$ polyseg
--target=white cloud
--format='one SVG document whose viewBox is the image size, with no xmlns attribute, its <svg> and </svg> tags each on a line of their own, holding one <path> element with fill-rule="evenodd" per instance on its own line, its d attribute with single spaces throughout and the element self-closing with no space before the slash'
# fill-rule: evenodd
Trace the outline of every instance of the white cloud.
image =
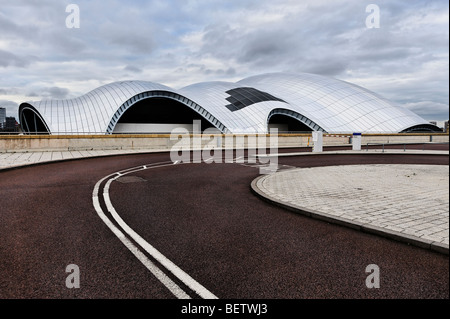
<svg viewBox="0 0 450 319">
<path fill-rule="evenodd" d="M 448 2 L 418 0 L 406 2 L 379 0 L 381 23 L 379 29 L 366 29 L 365 24 L 367 3 L 359 1 L 293 0 L 248 0 L 212 1 L 190 0 L 154 1 L 134 0 L 123 2 L 113 0 L 98 2 L 79 0 L 81 29 L 66 29 L 65 24 L 67 1 L 58 2 L 47 0 L 36 2 L 21 0 L 12 1 L 0 0 L 0 92 L 10 92 L 0 97 L 17 104 L 21 103 L 27 94 L 34 93 L 38 99 L 52 96 L 47 88 L 60 88 L 71 97 L 85 93 L 100 85 L 119 80 L 134 79 L 152 81 L 178 88 L 197 82 L 215 80 L 235 81 L 250 75 L 275 71 L 308 72 L 331 76 L 364 86 L 393 100 L 406 105 L 427 119 L 448 120 L 448 77 L 448 29 L 449 23 Z"/>
<path fill-rule="evenodd" d="M 17 119 L 18 105 L 17 103 L 13 101 L 0 99 L 0 107 L 2 107 L 6 109 L 6 116 L 9 117 L 16 117 Z"/>
<path fill-rule="evenodd" d="M 420 101 L 422 102 L 405 103 L 404 106 L 405 107 L 418 114 L 425 118 L 429 118 L 430 120 L 442 118 L 445 118 L 445 115 L 448 115 L 449 104 L 437 103 L 433 101 Z"/>
</svg>

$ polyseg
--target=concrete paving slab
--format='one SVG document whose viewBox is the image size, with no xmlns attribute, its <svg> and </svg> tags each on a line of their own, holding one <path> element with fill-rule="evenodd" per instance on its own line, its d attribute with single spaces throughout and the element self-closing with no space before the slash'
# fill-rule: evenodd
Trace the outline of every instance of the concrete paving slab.
<svg viewBox="0 0 450 319">
<path fill-rule="evenodd" d="M 410 243 L 415 245 L 448 253 L 449 231 L 449 167 L 442 165 L 387 165 L 348 165 L 294 169 L 261 176 L 253 181 L 252 188 L 259 195 L 272 202 L 313 217 Z"/>
</svg>

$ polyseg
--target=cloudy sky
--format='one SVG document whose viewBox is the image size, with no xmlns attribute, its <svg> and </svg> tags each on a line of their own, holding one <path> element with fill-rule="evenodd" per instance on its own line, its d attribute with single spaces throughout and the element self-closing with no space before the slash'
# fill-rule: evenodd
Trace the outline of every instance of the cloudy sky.
<svg viewBox="0 0 450 319">
<path fill-rule="evenodd" d="M 449 5 L 447 0 L 379 0 L 219 0 L 172 0 L 168 1 L 120 0 L 0 0 L 0 107 L 7 107 L 7 115 L 17 117 L 18 106 L 21 102 L 45 99 L 59 99 L 77 97 L 101 85 L 120 80 L 143 80 L 161 83 L 177 89 L 190 84 L 211 80 L 236 81 L 251 75 L 272 72 L 314 73 L 333 77 L 363 86 L 405 106 L 428 120 L 448 120 L 449 114 Z M 65 12 L 68 4 L 76 4 L 80 11 L 80 28 L 68 28 L 65 20 L 74 12 Z M 376 4 L 380 10 L 379 28 L 367 28 L 366 19 L 373 13 L 365 11 L 369 4 Z"/>
</svg>

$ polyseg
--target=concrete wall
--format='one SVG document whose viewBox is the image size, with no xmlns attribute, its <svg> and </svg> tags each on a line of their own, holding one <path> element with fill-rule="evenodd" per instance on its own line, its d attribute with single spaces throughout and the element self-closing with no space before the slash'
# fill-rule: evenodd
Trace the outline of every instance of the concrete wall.
<svg viewBox="0 0 450 319">
<path fill-rule="evenodd" d="M 59 136 L 0 136 L 0 152 L 59 151 L 84 150 L 136 149 L 169 150 L 173 147 L 184 148 L 208 148 L 225 147 L 242 148 L 269 147 L 277 142 L 277 148 L 300 147 L 313 147 L 312 134 L 280 134 L 277 140 L 270 139 L 269 135 L 213 135 L 209 136 L 195 135 L 181 135 L 177 138 L 166 134 L 154 134 L 152 135 L 119 135 Z M 444 143 L 449 143 L 449 135 L 441 133 L 433 134 L 363 134 L 361 143 L 363 148 L 369 143 L 427 143 L 431 142 Z M 323 134 L 323 146 L 344 145 L 351 145 L 352 135 L 335 135 Z"/>
<path fill-rule="evenodd" d="M 368 143 L 423 143 L 434 142 L 438 143 L 445 142 L 449 142 L 449 134 L 399 134 L 397 135 L 362 135 L 362 145 L 366 145 Z"/>
</svg>

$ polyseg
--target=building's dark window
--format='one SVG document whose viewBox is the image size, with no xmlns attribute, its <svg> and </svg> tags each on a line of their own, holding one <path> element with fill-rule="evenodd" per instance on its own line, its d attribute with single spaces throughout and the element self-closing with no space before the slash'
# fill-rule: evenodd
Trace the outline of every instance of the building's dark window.
<svg viewBox="0 0 450 319">
<path fill-rule="evenodd" d="M 400 132 L 401 133 L 412 133 L 431 132 L 443 132 L 443 130 L 436 126 L 432 124 L 421 124 L 423 125 L 418 125 L 410 127 Z"/>
<path fill-rule="evenodd" d="M 143 124 L 147 123 L 172 124 L 192 124 L 193 120 L 200 120 L 202 130 L 215 126 L 211 124 L 213 117 L 209 114 L 206 118 L 180 102 L 167 98 L 157 97 L 155 98 L 151 98 L 143 99 L 133 105 L 126 111 L 123 114 L 118 121 L 118 123 L 138 123 Z"/>
<path fill-rule="evenodd" d="M 230 95 L 227 99 L 231 104 L 225 106 L 232 112 L 239 110 L 253 104 L 266 101 L 277 101 L 287 103 L 283 100 L 276 97 L 268 93 L 260 91 L 254 88 L 246 87 L 238 88 L 227 91 L 226 93 Z"/>
</svg>

